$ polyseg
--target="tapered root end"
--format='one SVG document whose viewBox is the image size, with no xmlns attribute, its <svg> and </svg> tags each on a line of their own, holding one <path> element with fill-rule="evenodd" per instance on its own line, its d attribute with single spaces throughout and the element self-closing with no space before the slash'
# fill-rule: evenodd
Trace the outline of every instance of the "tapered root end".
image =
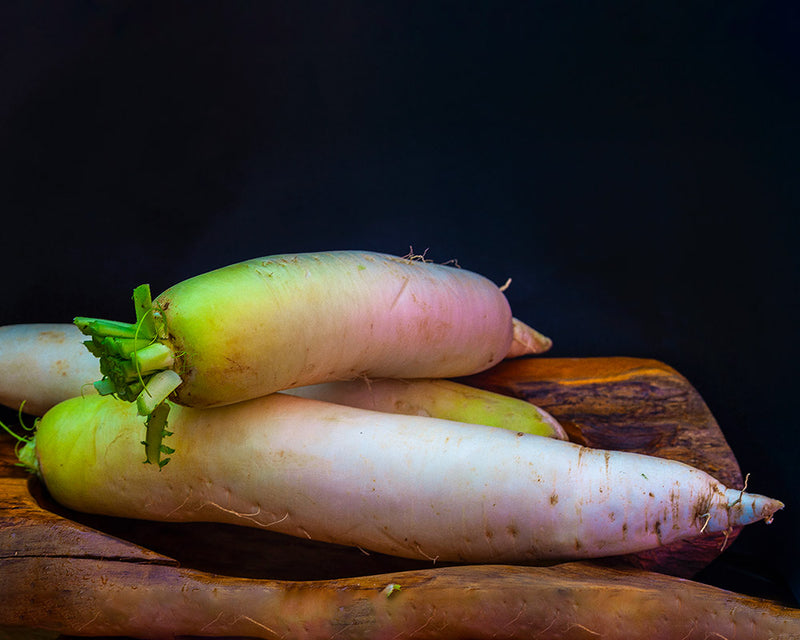
<svg viewBox="0 0 800 640">
<path fill-rule="evenodd" d="M 746 525 L 763 520 L 770 524 L 776 512 L 784 508 L 784 502 L 761 495 L 746 493 L 742 491 L 728 488 L 725 493 L 727 500 L 727 510 L 731 526 Z"/>
<path fill-rule="evenodd" d="M 549 425 L 552 430 L 552 437 L 561 440 L 569 440 L 568 435 L 561 424 L 549 413 L 538 407 L 534 406 L 534 407 L 542 421 Z"/>
<path fill-rule="evenodd" d="M 512 358 L 543 353 L 549 350 L 553 344 L 552 340 L 516 318 L 512 319 L 513 332 L 512 343 L 506 358 Z"/>
</svg>

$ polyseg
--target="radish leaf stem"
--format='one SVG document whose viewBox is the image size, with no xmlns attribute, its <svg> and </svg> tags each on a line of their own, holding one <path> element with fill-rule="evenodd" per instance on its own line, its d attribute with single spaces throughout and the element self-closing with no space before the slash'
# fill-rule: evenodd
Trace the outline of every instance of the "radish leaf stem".
<svg viewBox="0 0 800 640">
<path fill-rule="evenodd" d="M 147 461 L 162 465 L 167 462 L 161 460 L 161 453 L 171 453 L 171 449 L 161 443 L 162 438 L 170 433 L 166 430 L 169 405 L 165 400 L 182 382 L 180 376 L 172 370 L 175 360 L 173 350 L 169 345 L 159 341 L 159 335 L 164 333 L 158 325 L 159 314 L 155 313 L 149 284 L 142 284 L 134 289 L 133 294 L 136 322 L 130 323 L 86 317 L 76 317 L 73 322 L 83 334 L 91 337 L 83 343 L 89 351 L 99 359 L 102 379 L 93 384 L 100 395 L 114 395 L 123 400 L 136 403 L 140 415 L 147 416 L 147 433 L 145 441 Z"/>
<path fill-rule="evenodd" d="M 166 428 L 169 409 L 169 404 L 161 401 L 149 415 L 146 421 L 146 439 L 141 443 L 145 445 L 146 458 L 145 463 L 152 464 L 157 464 L 160 470 L 169 462 L 170 458 L 161 459 L 161 453 L 170 454 L 174 453 L 175 450 L 163 444 L 162 439 L 172 434 Z"/>
</svg>

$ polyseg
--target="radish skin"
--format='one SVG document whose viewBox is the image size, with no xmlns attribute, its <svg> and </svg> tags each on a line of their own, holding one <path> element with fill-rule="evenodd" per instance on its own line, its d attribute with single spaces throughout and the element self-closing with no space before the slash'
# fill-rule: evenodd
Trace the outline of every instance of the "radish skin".
<svg viewBox="0 0 800 640">
<path fill-rule="evenodd" d="M 238 263 L 197 276 L 170 287 L 151 303 L 134 291 L 137 313 L 134 345 L 143 347 L 155 341 L 167 346 L 175 358 L 171 367 L 183 380 L 170 397 L 177 404 L 199 407 L 220 406 L 299 386 L 359 377 L 440 378 L 468 375 L 490 368 L 508 355 L 547 349 L 547 339 L 514 318 L 502 290 L 489 280 L 470 271 L 418 260 L 360 251 L 327 252 L 271 256 Z M 136 360 L 136 353 L 127 361 L 111 351 L 119 339 L 131 342 L 130 325 L 76 317 L 76 324 L 93 338 L 93 351 L 100 357 L 103 374 L 114 383 L 115 393 L 125 399 L 144 394 L 139 384 L 164 366 Z"/>
<path fill-rule="evenodd" d="M 524 400 L 474 388 L 454 381 L 439 379 L 420 379 L 410 380 L 390 379 L 368 380 L 359 380 L 324 383 L 286 390 L 288 394 L 386 413 L 435 417 L 449 420 L 504 428 L 513 431 L 568 440 L 567 435 L 560 423 L 547 412 Z"/>
<path fill-rule="evenodd" d="M 9 325 L 0 327 L 0 404 L 33 415 L 41 415 L 56 404 L 66 399 L 95 392 L 93 385 L 100 373 L 97 361 L 82 344 L 80 332 L 72 325 L 64 323 L 38 323 L 32 324 Z"/>
<path fill-rule="evenodd" d="M 545 336 L 533 328 L 516 318 L 512 318 L 512 342 L 509 351 L 506 355 L 507 359 L 530 355 L 540 354 L 549 350 L 552 346 L 552 339 Z"/>
<path fill-rule="evenodd" d="M 107 396 L 76 398 L 57 405 L 41 419 L 35 437 L 20 450 L 20 460 L 39 475 L 56 501 L 78 511 L 153 520 L 229 522 L 408 558 L 477 563 L 537 563 L 625 554 L 762 520 L 769 520 L 784 504 L 769 498 L 725 487 L 704 472 L 678 462 L 633 453 L 593 450 L 560 440 L 425 417 L 391 415 L 280 394 L 213 409 L 174 407 L 175 443 L 182 451 L 160 474 L 140 463 L 140 421 L 133 405 Z"/>
<path fill-rule="evenodd" d="M 288 390 L 292 394 L 391 413 L 422 415 L 505 428 L 515 431 L 567 439 L 562 426 L 550 414 L 526 401 L 447 380 L 432 379 L 399 380 L 385 379 L 372 381 L 360 380 L 325 383 Z M 81 331 L 72 324 L 23 324 L 0 327 L 0 404 L 17 410 L 21 405 L 26 413 L 39 416 L 60 402 L 78 396 L 97 393 L 92 385 L 100 376 L 98 360 L 84 348 Z"/>
</svg>

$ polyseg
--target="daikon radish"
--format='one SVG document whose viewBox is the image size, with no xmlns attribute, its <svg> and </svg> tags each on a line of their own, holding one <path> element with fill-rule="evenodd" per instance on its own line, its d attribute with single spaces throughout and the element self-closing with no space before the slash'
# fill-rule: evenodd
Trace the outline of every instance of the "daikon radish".
<svg viewBox="0 0 800 640">
<path fill-rule="evenodd" d="M 141 380 L 167 369 L 178 373 L 181 381 L 171 397 L 176 403 L 200 407 L 219 406 L 294 387 L 333 380 L 366 377 L 455 377 L 481 371 L 499 362 L 511 351 L 515 326 L 509 305 L 500 288 L 484 277 L 463 269 L 369 252 L 343 251 L 262 257 L 225 267 L 173 285 L 150 303 L 144 291 L 137 299 L 139 324 L 130 325 L 78 317 L 75 324 L 95 339 L 95 349 L 114 392 L 125 398 L 142 396 Z"/>
<path fill-rule="evenodd" d="M 555 439 L 419 416 L 391 415 L 278 393 L 210 410 L 174 406 L 175 444 L 182 452 L 158 474 L 140 462 L 140 420 L 133 405 L 105 395 L 66 400 L 44 415 L 34 436 L 19 450 L 20 461 L 40 476 L 54 499 L 72 510 L 154 520 L 228 522 L 409 558 L 476 563 L 538 563 L 630 553 L 763 520 L 770 521 L 782 502 L 724 486 L 702 471 L 679 462 L 632 453 L 596 450 Z"/>
<path fill-rule="evenodd" d="M 39 416 L 63 400 L 82 395 L 96 393 L 93 384 L 100 374 L 97 359 L 88 352 L 82 343 L 81 334 L 74 325 L 63 323 L 38 323 L 30 324 L 9 325 L 0 327 L 0 404 L 19 411 L 21 406 L 25 413 Z"/>
<path fill-rule="evenodd" d="M 284 392 L 293 395 L 382 412 L 433 417 L 456 421 L 499 427 L 518 432 L 554 437 L 564 440 L 568 439 L 565 431 L 558 421 L 547 412 L 527 401 L 471 387 L 454 381 L 442 379 L 384 379 L 374 380 L 359 380 L 324 383 L 291 389 Z"/>
<path fill-rule="evenodd" d="M 448 380 L 434 379 L 397 380 L 387 379 L 372 381 L 360 380 L 325 383 L 290 390 L 293 394 L 393 413 L 409 413 L 500 427 L 522 432 L 567 439 L 562 426 L 548 413 L 528 402 Z M 101 376 L 97 358 L 84 348 L 82 335 L 76 326 L 65 324 L 23 324 L 0 327 L 0 404 L 39 417 L 58 403 L 67 399 L 96 392 L 92 383 Z"/>
</svg>

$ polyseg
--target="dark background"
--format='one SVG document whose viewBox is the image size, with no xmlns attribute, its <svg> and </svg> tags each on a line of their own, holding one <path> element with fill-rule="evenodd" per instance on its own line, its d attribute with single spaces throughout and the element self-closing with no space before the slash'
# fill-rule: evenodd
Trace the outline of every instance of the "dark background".
<svg viewBox="0 0 800 640">
<path fill-rule="evenodd" d="M 598 2 L 112 2 L 3 2 L 0 12 L 0 203 L 3 219 L 0 324 L 70 320 L 76 314 L 131 320 L 130 290 L 145 281 L 157 292 L 185 277 L 241 259 L 282 252 L 358 248 L 405 254 L 411 248 L 440 263 L 451 259 L 500 283 L 513 277 L 508 296 L 516 314 L 555 339 L 554 356 L 640 356 L 660 359 L 683 373 L 705 398 L 750 480 L 749 489 L 781 498 L 789 505 L 770 527 L 753 525 L 700 578 L 720 586 L 796 604 L 800 589 L 797 402 L 798 222 L 799 67 L 797 3 L 732 1 L 680 3 Z"/>
</svg>

